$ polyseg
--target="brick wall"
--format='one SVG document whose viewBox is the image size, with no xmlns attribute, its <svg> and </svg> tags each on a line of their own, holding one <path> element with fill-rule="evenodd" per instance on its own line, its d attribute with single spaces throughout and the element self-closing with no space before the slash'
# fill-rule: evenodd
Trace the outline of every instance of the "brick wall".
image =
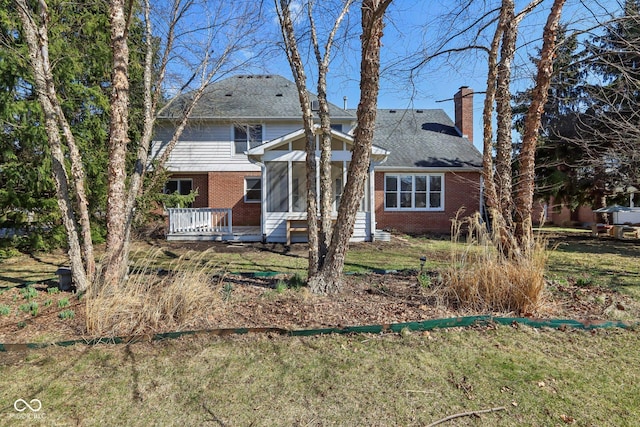
<svg viewBox="0 0 640 427">
<path fill-rule="evenodd" d="M 588 225 L 594 222 L 596 218 L 595 217 L 592 209 L 588 206 L 580 206 L 573 210 L 562 204 L 556 204 L 554 200 L 552 199 L 547 211 L 548 216 L 547 221 L 558 226 Z"/>
<path fill-rule="evenodd" d="M 445 192 L 444 211 L 437 212 L 413 211 L 384 211 L 384 173 L 378 171 L 375 175 L 375 199 L 376 229 L 391 229 L 410 234 L 437 233 L 450 233 L 451 225 L 451 219 L 455 218 L 457 211 L 464 206 L 465 210 L 461 217 L 471 215 L 479 209 L 479 190 L 480 174 L 476 172 L 445 173 Z"/>
<path fill-rule="evenodd" d="M 260 226 L 261 207 L 261 203 L 244 203 L 244 178 L 250 176 L 260 176 L 260 172 L 208 172 L 208 201 L 210 207 L 221 208 L 233 208 L 233 226 Z"/>
<path fill-rule="evenodd" d="M 170 179 L 192 179 L 192 189 L 198 191 L 198 194 L 194 200 L 193 207 L 196 208 L 208 207 L 208 182 L 206 173 L 197 174 L 191 173 L 172 173 Z"/>
</svg>

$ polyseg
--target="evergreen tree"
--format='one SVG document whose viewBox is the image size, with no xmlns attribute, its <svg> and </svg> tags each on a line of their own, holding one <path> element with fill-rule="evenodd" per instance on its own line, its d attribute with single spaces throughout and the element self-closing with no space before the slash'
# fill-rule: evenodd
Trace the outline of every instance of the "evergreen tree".
<svg viewBox="0 0 640 427">
<path fill-rule="evenodd" d="M 18 18 L 12 1 L 0 0 L 0 37 L 4 46 L 0 60 L 0 119 L 2 126 L 0 136 L 0 228 L 23 230 L 26 235 L 12 242 L 26 250 L 41 249 L 64 244 L 67 238 L 59 220 L 60 216 L 50 169 L 47 136 L 42 125 L 42 110 L 36 95 L 26 44 L 21 35 Z M 109 125 L 109 107 L 111 50 L 108 29 L 108 12 L 106 3 L 89 1 L 67 2 L 59 1 L 49 2 L 49 53 L 53 61 L 53 74 L 64 114 L 68 118 L 82 153 L 87 179 L 92 185 L 87 186 L 94 242 L 103 239 L 106 187 L 107 141 Z M 139 61 L 132 61 L 132 97 L 133 111 L 142 104 L 142 70 Z M 131 41 L 140 45 L 142 30 L 133 25 Z M 132 126 L 130 136 L 135 139 L 140 132 L 139 127 Z M 132 56 L 139 58 L 139 53 L 133 51 Z"/>
<path fill-rule="evenodd" d="M 548 99 L 541 118 L 541 127 L 538 147 L 536 151 L 536 197 L 548 201 L 552 198 L 558 203 L 562 203 L 572 208 L 589 201 L 589 195 L 584 191 L 591 187 L 591 177 L 584 168 L 579 166 L 582 162 L 582 148 L 574 142 L 577 136 L 576 120 L 585 110 L 589 103 L 584 88 L 585 69 L 581 64 L 581 54 L 578 50 L 579 44 L 575 34 L 567 34 L 566 26 L 559 28 L 557 49 L 553 67 L 553 74 L 548 92 Z M 522 133 L 524 116 L 530 103 L 531 89 L 515 94 L 514 102 L 515 129 Z M 537 58 L 532 57 L 531 61 L 537 64 Z"/>
<path fill-rule="evenodd" d="M 585 155 L 584 164 L 593 175 L 601 177 L 600 189 L 603 196 L 609 196 L 609 203 L 616 200 L 611 197 L 627 198 L 618 191 L 632 185 L 640 188 L 640 1 L 630 0 L 625 2 L 622 16 L 605 26 L 602 36 L 593 38 L 586 46 L 586 62 L 592 73 L 590 84 L 585 87 L 592 104 L 578 124 L 580 137 Z"/>
</svg>

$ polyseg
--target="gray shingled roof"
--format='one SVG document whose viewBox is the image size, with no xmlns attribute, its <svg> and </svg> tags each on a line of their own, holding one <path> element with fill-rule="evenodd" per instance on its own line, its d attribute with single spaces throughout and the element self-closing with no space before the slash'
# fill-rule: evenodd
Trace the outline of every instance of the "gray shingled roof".
<svg viewBox="0 0 640 427">
<path fill-rule="evenodd" d="M 238 75 L 213 83 L 205 92 L 195 108 L 191 117 L 195 119 L 212 118 L 259 118 L 263 119 L 278 118 L 291 118 L 300 119 L 301 113 L 298 94 L 295 83 L 277 75 Z M 187 93 L 174 101 L 174 103 L 162 116 L 166 118 L 179 116 L 178 112 L 182 110 L 191 94 Z M 333 118 L 344 119 L 354 119 L 356 115 L 330 103 L 330 113 Z M 311 100 L 316 100 L 317 96 L 309 91 Z"/>
<path fill-rule="evenodd" d="M 461 137 L 453 122 L 442 109 L 408 110 L 402 109 L 392 110 L 385 109 L 377 111 L 376 127 L 373 144 L 390 151 L 388 159 L 381 167 L 482 167 L 482 158 L 480 153 L 466 137 Z"/>
</svg>

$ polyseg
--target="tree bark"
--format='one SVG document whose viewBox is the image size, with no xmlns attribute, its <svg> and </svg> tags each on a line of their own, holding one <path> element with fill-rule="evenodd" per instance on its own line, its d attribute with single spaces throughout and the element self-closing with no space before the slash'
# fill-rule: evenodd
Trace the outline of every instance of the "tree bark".
<svg viewBox="0 0 640 427">
<path fill-rule="evenodd" d="M 315 275 L 319 267 L 319 243 L 317 215 L 318 211 L 316 183 L 317 168 L 315 156 L 316 150 L 316 141 L 313 118 L 310 101 L 306 87 L 306 76 L 302 59 L 299 52 L 288 0 L 275 0 L 275 4 L 278 14 L 280 25 L 288 59 L 295 80 L 302 112 L 303 126 L 305 131 L 306 145 L 307 204 L 308 242 L 308 273 L 309 277 Z"/>
<path fill-rule="evenodd" d="M 129 89 L 129 73 L 128 20 L 124 0 L 111 0 L 109 7 L 109 19 L 111 26 L 111 46 L 113 57 L 113 63 L 111 80 L 112 88 L 110 107 L 111 121 L 110 125 L 109 146 L 107 207 L 106 225 L 107 229 L 106 247 L 101 280 L 103 286 L 118 288 L 126 274 L 128 260 L 125 245 L 126 202 L 127 198 L 126 187 L 126 159 L 128 139 Z"/>
<path fill-rule="evenodd" d="M 520 246 L 524 251 L 528 251 L 533 243 L 532 234 L 532 211 L 534 191 L 535 170 L 535 155 L 538 139 L 538 134 L 541 124 L 541 117 L 547 100 L 553 69 L 556 36 L 562 9 L 566 0 L 554 0 L 552 7 L 543 31 L 543 45 L 537 67 L 537 74 L 536 83 L 532 93 L 532 99 L 525 118 L 524 131 L 521 150 L 518 157 L 519 163 L 519 173 L 516 188 L 516 237 Z"/>
<path fill-rule="evenodd" d="M 491 218 L 491 225 L 499 251 L 504 257 L 513 258 L 521 253 L 515 234 L 514 223 L 513 174 L 512 161 L 513 157 L 512 130 L 512 116 L 510 82 L 511 78 L 511 65 L 515 54 L 518 26 L 522 19 L 537 6 L 541 3 L 541 0 L 533 0 L 516 16 L 514 0 L 503 0 L 497 27 L 489 54 L 489 66 L 487 82 L 487 96 L 485 100 L 483 115 L 484 124 L 483 173 L 485 189 L 485 199 Z M 495 147 L 492 143 L 492 104 L 495 100 L 496 106 L 496 122 L 497 126 Z M 500 50 L 500 58 L 497 62 L 497 51 Z M 491 159 L 495 148 L 495 160 Z"/>
<path fill-rule="evenodd" d="M 496 117 L 497 123 L 495 169 L 495 181 L 499 208 L 502 214 L 502 219 L 508 229 L 512 229 L 512 210 L 513 206 L 512 195 L 512 117 L 510 83 L 512 59 L 515 53 L 515 47 L 517 36 L 517 24 L 515 20 L 515 5 L 513 0 L 503 0 L 501 14 L 504 14 L 504 28 L 502 32 L 500 59 L 497 65 L 496 95 Z"/>
<path fill-rule="evenodd" d="M 88 204 L 84 187 L 84 174 L 75 141 L 56 94 L 56 90 L 48 54 L 48 41 L 47 24 L 48 20 L 47 5 L 44 0 L 40 0 L 40 24 L 36 23 L 34 16 L 24 0 L 16 0 L 17 10 L 23 26 L 23 32 L 28 45 L 29 55 L 39 101 L 42 106 L 45 117 L 45 127 L 52 156 L 52 172 L 56 189 L 58 204 L 62 215 L 63 223 L 67 232 L 68 249 L 73 281 L 78 291 L 87 291 L 95 270 L 88 212 Z M 76 204 L 81 219 L 83 242 L 83 250 L 81 248 L 75 214 L 69 190 L 69 177 L 66 171 L 65 162 L 59 128 L 63 130 L 70 152 L 72 162 L 73 186 L 75 190 Z"/>
<path fill-rule="evenodd" d="M 485 204 L 489 214 L 490 219 L 495 221 L 502 213 L 495 183 L 495 175 L 493 157 L 494 153 L 493 130 L 492 124 L 495 98 L 498 67 L 497 67 L 500 42 L 504 30 L 507 17 L 502 8 L 496 30 L 489 51 L 488 62 L 487 86 L 483 112 L 483 164 L 484 198 Z"/>
<path fill-rule="evenodd" d="M 361 96 L 357 111 L 357 126 L 354 133 L 354 145 L 346 183 L 338 210 L 338 215 L 325 261 L 317 276 L 313 277 L 308 284 L 314 293 L 337 293 L 343 288 L 342 275 L 348 242 L 352 235 L 357 211 L 364 194 L 364 187 L 370 167 L 370 156 L 375 126 L 379 85 L 381 40 L 384 26 L 384 14 L 391 0 L 363 0 L 361 10 L 362 17 L 361 54 L 361 75 L 360 86 Z"/>
</svg>

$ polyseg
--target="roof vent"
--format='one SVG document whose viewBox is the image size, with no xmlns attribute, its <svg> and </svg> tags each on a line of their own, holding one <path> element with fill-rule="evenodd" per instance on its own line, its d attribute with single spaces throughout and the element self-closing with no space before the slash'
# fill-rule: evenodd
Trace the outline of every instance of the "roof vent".
<svg viewBox="0 0 640 427">
<path fill-rule="evenodd" d="M 423 113 L 423 110 L 416 110 L 416 113 Z"/>
<path fill-rule="evenodd" d="M 278 97 L 282 97 L 284 95 L 282 93 L 278 93 L 274 96 Z"/>
<path fill-rule="evenodd" d="M 389 110 L 389 113 L 396 113 L 396 110 Z"/>
<path fill-rule="evenodd" d="M 227 97 L 231 97 L 232 95 L 232 93 L 226 93 L 225 96 Z"/>
</svg>

